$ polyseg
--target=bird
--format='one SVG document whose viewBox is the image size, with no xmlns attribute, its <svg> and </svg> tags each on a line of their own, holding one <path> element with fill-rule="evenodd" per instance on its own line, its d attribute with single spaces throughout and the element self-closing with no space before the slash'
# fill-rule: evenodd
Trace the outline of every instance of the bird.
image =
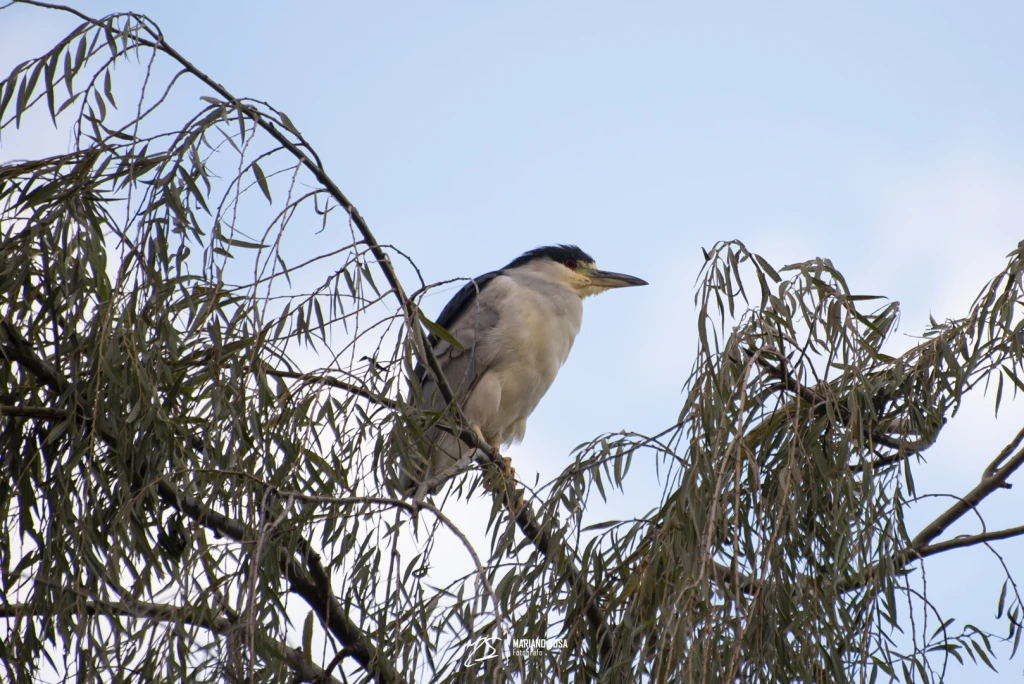
<svg viewBox="0 0 1024 684">
<path fill-rule="evenodd" d="M 582 324 L 583 299 L 611 289 L 647 285 L 646 281 L 633 276 L 598 269 L 593 258 L 577 246 L 559 244 L 529 250 L 499 269 L 469 280 L 444 307 L 435 324 L 448 335 L 429 334 L 428 341 L 465 418 L 473 429 L 497 454 L 502 446 L 518 443 L 525 436 L 526 423 L 567 359 Z M 466 465 L 475 450 L 436 424 L 447 406 L 432 378 L 420 364 L 413 372 L 408 405 L 432 421 L 403 432 L 394 449 L 400 450 L 399 487 L 407 496 L 423 497 L 437 492 L 444 482 Z"/>
</svg>

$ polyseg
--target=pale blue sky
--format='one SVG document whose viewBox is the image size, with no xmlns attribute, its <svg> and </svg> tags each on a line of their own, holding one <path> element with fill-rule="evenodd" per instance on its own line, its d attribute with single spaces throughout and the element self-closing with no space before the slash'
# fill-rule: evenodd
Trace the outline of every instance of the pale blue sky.
<svg viewBox="0 0 1024 684">
<path fill-rule="evenodd" d="M 563 468 L 570 448 L 605 430 L 657 431 L 675 421 L 694 348 L 693 283 L 702 262 L 700 247 L 737 237 L 778 265 L 818 256 L 830 257 L 857 291 L 888 296 L 905 304 L 901 334 L 918 334 L 928 318 L 958 317 L 1024 234 L 1024 90 L 1019 85 L 1024 56 L 1024 4 L 1011 2 L 976 4 L 948 2 L 853 3 L 594 3 L 245 3 L 180 1 L 173 3 L 77 3 L 92 14 L 124 8 L 146 12 L 162 26 L 169 43 L 236 94 L 265 100 L 284 110 L 320 153 L 333 177 L 359 208 L 381 240 L 409 252 L 431 282 L 498 268 L 525 249 L 555 242 L 579 243 L 604 266 L 650 280 L 648 289 L 610 293 L 587 303 L 583 330 L 570 360 L 531 421 L 525 442 L 513 452 L 520 471 L 552 476 Z M 1023 419 L 1019 405 L 992 423 L 990 399 L 972 402 L 948 428 L 917 477 L 923 490 L 965 492 Z M 929 565 L 929 589 L 946 607 L 982 624 L 993 616 L 999 586 L 971 590 L 999 566 L 970 550 Z M 66 29 L 45 12 L 22 10 L 0 14 L 0 67 L 47 48 Z M 45 121 L 0 149 L 1 160 L 67 144 Z M 1019 476 L 1016 489 L 992 496 L 990 526 L 1022 524 Z M 1024 575 L 1024 540 L 997 543 L 1011 567 Z M 1001 667 L 1018 678 L 1024 667 L 1019 659 Z M 650 507 L 649 490 L 642 488 L 635 510 Z M 595 407 L 580 405 L 601 392 L 609 397 Z M 974 682 L 998 681 L 978 670 Z M 918 512 L 919 524 L 940 502 Z M 447 292 L 429 301 L 437 312 Z"/>
</svg>

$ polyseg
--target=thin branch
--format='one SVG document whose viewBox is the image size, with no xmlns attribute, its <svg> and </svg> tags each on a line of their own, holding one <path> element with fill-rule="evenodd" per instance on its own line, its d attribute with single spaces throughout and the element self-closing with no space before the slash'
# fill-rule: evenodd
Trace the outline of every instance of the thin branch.
<svg viewBox="0 0 1024 684">
<path fill-rule="evenodd" d="M 438 508 L 429 502 L 422 502 L 420 505 L 430 511 L 459 538 L 475 564 L 477 569 L 477 575 L 492 602 L 494 613 L 494 618 L 497 629 L 498 636 L 504 640 L 501 604 L 491 583 L 488 579 L 483 565 L 478 555 L 466 536 Z M 497 668 L 495 675 L 496 680 L 501 675 L 502 663 L 500 659 L 496 664 Z"/>
<path fill-rule="evenodd" d="M 989 473 L 988 467 L 979 484 L 961 499 L 956 502 L 919 532 L 914 538 L 908 552 L 912 553 L 922 549 L 929 545 L 931 541 L 937 537 L 967 512 L 977 507 L 979 503 L 997 489 L 1004 488 L 1008 485 L 1007 479 L 1024 463 L 1024 448 L 1011 457 L 1002 465 Z"/>
<path fill-rule="evenodd" d="M 61 420 L 67 418 L 67 412 L 62 409 L 47 407 L 25 406 L 0 405 L 0 416 L 25 417 L 46 420 Z"/>
<path fill-rule="evenodd" d="M 821 396 L 811 388 L 804 385 L 787 370 L 783 364 L 776 366 L 760 355 L 756 355 L 756 363 L 772 377 L 780 381 L 784 387 L 812 406 L 823 406 L 829 403 L 827 399 Z M 912 450 L 906 450 L 906 444 L 875 431 L 869 433 L 873 442 L 882 446 L 907 453 L 912 453 Z M 844 421 L 849 421 L 851 416 L 848 408 L 835 402 L 836 409 Z M 851 467 L 855 470 L 863 469 L 863 463 Z M 747 349 L 748 356 L 752 353 Z M 894 460 L 899 460 L 901 456 Z"/>
<path fill-rule="evenodd" d="M 230 618 L 197 608 L 147 602 L 114 602 L 91 599 L 78 604 L 87 615 L 112 617 L 119 616 L 197 626 L 224 636 L 239 628 Z M 293 648 L 282 642 L 275 642 L 276 648 L 282 652 L 295 677 L 293 681 L 300 682 L 341 684 L 341 682 L 307 658 L 300 650 Z M 5 604 L 0 604 L 0 619 L 14 619 L 29 616 L 50 616 L 49 609 L 31 604 Z"/>
<path fill-rule="evenodd" d="M 343 390 L 370 400 L 379 405 L 394 410 L 399 410 L 399 405 L 389 398 L 378 395 L 361 387 L 330 376 L 314 373 L 304 373 L 274 369 L 266 366 L 263 371 L 269 376 L 292 379 L 323 385 Z"/>
<path fill-rule="evenodd" d="M 283 548 L 279 549 L 279 561 L 283 568 L 291 589 L 305 600 L 325 625 L 345 646 L 350 648 L 354 659 L 377 681 L 391 683 L 405 681 L 392 662 L 382 657 L 374 642 L 349 617 L 335 597 L 330 587 L 329 577 L 322 565 L 319 557 L 305 538 L 300 538 L 298 550 L 309 574 L 298 568 L 294 558 Z M 163 500 L 203 526 L 240 542 L 254 540 L 256 536 L 254 532 L 241 523 L 203 505 L 190 496 L 181 494 L 168 481 L 162 480 L 157 483 L 159 494 Z"/>
<path fill-rule="evenodd" d="M 113 615 L 141 618 L 192 625 L 210 630 L 223 635 L 236 627 L 231 620 L 210 610 L 204 610 L 186 606 L 177 606 L 139 601 L 130 603 L 105 601 L 96 599 L 90 599 L 82 604 L 88 615 Z M 34 604 L 16 604 L 2 603 L 0 607 L 0 618 L 10 619 L 32 615 L 36 616 L 51 615 L 51 610 Z"/>
<path fill-rule="evenodd" d="M 68 386 L 68 382 L 53 366 L 37 355 L 31 345 L 22 335 L 19 330 L 4 318 L 0 323 L 0 354 L 9 361 L 14 361 L 23 366 L 37 378 L 59 395 L 63 394 Z"/>
<path fill-rule="evenodd" d="M 891 562 L 894 572 L 899 573 L 914 561 L 949 550 L 1024 535 L 1024 526 L 960 537 L 934 544 L 930 543 L 968 512 L 976 509 L 984 499 L 997 489 L 1011 487 L 1007 479 L 1024 464 L 1024 449 L 1020 449 L 1007 460 L 1005 448 L 984 472 L 981 482 L 973 489 L 924 527 L 912 540 L 908 547 L 895 553 Z M 859 573 L 856 578 L 840 584 L 840 591 L 849 591 L 865 585 L 877 573 L 881 563 L 876 563 Z M 1011 447 L 1018 445 L 1024 438 L 1020 434 L 1010 443 Z M 1004 463 L 993 470 L 991 466 Z"/>
<path fill-rule="evenodd" d="M 446 403 L 458 409 L 458 403 L 431 348 L 425 342 L 417 316 L 418 309 L 405 293 L 387 255 L 358 211 L 320 165 L 312 160 L 256 108 L 243 104 L 226 89 L 198 69 L 175 50 L 161 36 L 157 43 L 134 37 L 139 43 L 165 52 L 201 81 L 249 117 L 302 163 L 348 214 L 383 272 L 401 307 L 418 356 L 425 360 Z M 596 633 L 600 650 L 605 653 L 612 648 L 604 614 L 592 589 L 581 571 L 561 551 L 556 554 L 550 533 L 542 528 L 530 506 L 512 496 L 506 491 L 504 501 L 509 512 L 513 514 L 521 531 L 550 560 L 560 560 L 565 564 L 572 583 L 580 593 L 587 617 Z M 470 429 L 462 430 L 461 438 L 487 456 L 491 463 L 500 467 L 500 457 Z"/>
<path fill-rule="evenodd" d="M 983 474 L 983 478 L 994 477 L 997 471 L 1002 464 L 1018 447 L 1024 439 L 1024 428 L 1022 428 L 1015 437 L 997 456 L 986 468 Z"/>
<path fill-rule="evenodd" d="M 1024 525 L 1016 527 L 973 535 L 966 535 L 942 542 L 925 546 L 917 550 L 915 554 L 919 559 L 953 549 L 966 547 L 975 545 L 1024 535 Z"/>
</svg>

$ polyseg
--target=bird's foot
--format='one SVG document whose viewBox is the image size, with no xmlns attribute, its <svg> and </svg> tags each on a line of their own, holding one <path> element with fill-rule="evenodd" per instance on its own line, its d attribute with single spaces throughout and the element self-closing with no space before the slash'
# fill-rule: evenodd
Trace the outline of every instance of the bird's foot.
<svg viewBox="0 0 1024 684">
<path fill-rule="evenodd" d="M 485 439 L 492 451 L 494 456 L 494 462 L 501 467 L 502 474 L 506 479 L 513 477 L 515 472 L 511 465 L 511 459 L 501 455 L 500 450 L 501 440 L 497 438 Z"/>
<path fill-rule="evenodd" d="M 514 515 L 518 516 L 519 513 L 523 508 L 525 504 L 524 489 L 514 489 L 509 498 L 510 509 Z"/>
<path fill-rule="evenodd" d="M 500 440 L 493 440 L 486 440 L 493 452 L 495 458 L 493 463 L 498 467 L 484 476 L 484 485 L 485 489 L 504 496 L 513 514 L 518 514 L 525 502 L 523 489 L 516 488 L 515 471 L 511 464 L 511 458 L 500 455 Z"/>
</svg>

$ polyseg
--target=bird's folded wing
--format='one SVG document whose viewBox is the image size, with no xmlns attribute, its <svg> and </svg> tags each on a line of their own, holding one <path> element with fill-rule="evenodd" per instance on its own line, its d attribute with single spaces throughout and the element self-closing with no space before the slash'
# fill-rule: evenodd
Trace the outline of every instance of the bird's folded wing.
<svg viewBox="0 0 1024 684">
<path fill-rule="evenodd" d="M 482 275 L 466 283 L 446 305 L 437 320 L 437 324 L 444 328 L 459 342 L 461 349 L 433 335 L 427 338 L 456 397 L 464 397 L 475 385 L 480 376 L 487 370 L 493 360 L 483 353 L 479 344 L 499 323 L 499 311 L 494 302 L 483 293 L 496 284 L 492 282 L 502 274 L 496 271 Z M 444 404 L 438 405 L 434 383 L 427 377 L 426 369 L 418 365 L 415 372 L 423 387 L 422 408 L 430 407 L 438 411 Z"/>
<path fill-rule="evenodd" d="M 443 340 L 437 340 L 433 346 L 434 352 L 453 392 L 461 399 L 469 393 L 494 361 L 485 351 L 486 347 L 480 343 L 498 326 L 500 318 L 497 308 L 488 304 L 486 298 L 475 298 L 447 328 L 450 333 L 460 344 L 462 349 L 455 347 Z M 427 385 L 433 385 L 432 381 L 426 380 L 424 384 L 424 397 L 427 398 Z"/>
</svg>

